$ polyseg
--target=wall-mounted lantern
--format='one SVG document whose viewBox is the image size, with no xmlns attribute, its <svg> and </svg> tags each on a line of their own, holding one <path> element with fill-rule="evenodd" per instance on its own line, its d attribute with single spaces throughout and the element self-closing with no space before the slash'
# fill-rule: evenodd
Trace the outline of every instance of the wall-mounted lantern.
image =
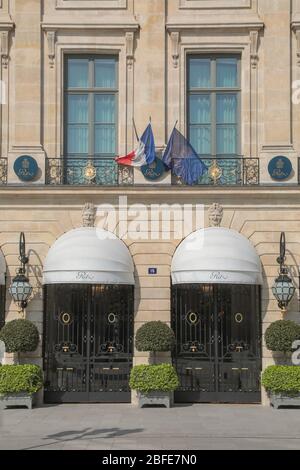
<svg viewBox="0 0 300 470">
<path fill-rule="evenodd" d="M 296 289 L 292 280 L 289 274 L 289 268 L 285 265 L 286 257 L 286 242 L 285 233 L 282 231 L 280 241 L 280 255 L 277 259 L 278 264 L 280 265 L 279 274 L 275 281 L 272 289 L 273 295 L 274 295 L 283 314 L 287 313 L 288 306 L 290 303 L 295 293 Z"/>
<path fill-rule="evenodd" d="M 27 306 L 28 302 L 33 290 L 26 275 L 26 266 L 29 262 L 29 258 L 26 254 L 25 236 L 22 231 L 20 235 L 19 248 L 19 259 L 22 265 L 18 268 L 16 277 L 14 278 L 10 287 L 9 291 L 14 301 L 18 305 L 20 312 L 24 312 Z"/>
</svg>

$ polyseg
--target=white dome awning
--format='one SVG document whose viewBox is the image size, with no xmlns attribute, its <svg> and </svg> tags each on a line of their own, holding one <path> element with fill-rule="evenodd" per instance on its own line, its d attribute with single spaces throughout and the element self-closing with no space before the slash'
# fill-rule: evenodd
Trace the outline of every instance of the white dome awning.
<svg viewBox="0 0 300 470">
<path fill-rule="evenodd" d="M 134 285 L 134 268 L 132 258 L 128 249 L 124 243 L 112 233 L 99 229 L 87 227 L 72 230 L 59 238 L 49 250 L 44 266 L 43 284 L 47 285 L 52 284 L 94 284 L 117 285 Z"/>
<path fill-rule="evenodd" d="M 172 266 L 172 279 L 173 285 L 184 284 L 229 284 L 260 285 L 263 283 L 262 276 L 262 268 L 260 259 L 253 246 L 248 239 L 239 233 L 233 230 L 218 227 L 214 228 L 203 229 L 189 235 L 179 246 L 173 257 Z"/>
<path fill-rule="evenodd" d="M 3 254 L 0 250 L 0 285 L 5 285 L 6 265 L 6 262 Z"/>
</svg>

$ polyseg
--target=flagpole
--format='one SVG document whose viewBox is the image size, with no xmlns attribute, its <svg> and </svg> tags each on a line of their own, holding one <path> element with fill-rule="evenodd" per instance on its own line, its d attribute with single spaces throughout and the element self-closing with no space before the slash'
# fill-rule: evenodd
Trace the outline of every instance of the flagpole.
<svg viewBox="0 0 300 470">
<path fill-rule="evenodd" d="M 133 123 L 134 130 L 136 137 L 137 141 L 139 142 L 140 139 L 138 134 L 134 118 L 132 119 Z"/>
</svg>

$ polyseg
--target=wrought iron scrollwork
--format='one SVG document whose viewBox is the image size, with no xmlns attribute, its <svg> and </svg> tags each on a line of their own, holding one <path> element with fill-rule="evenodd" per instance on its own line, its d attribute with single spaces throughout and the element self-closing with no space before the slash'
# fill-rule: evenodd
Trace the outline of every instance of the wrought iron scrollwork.
<svg viewBox="0 0 300 470">
<path fill-rule="evenodd" d="M 108 353 L 112 354 L 115 353 L 119 353 L 123 351 L 123 345 L 115 343 L 116 342 L 109 342 L 108 340 L 108 342 L 101 345 L 100 346 L 100 354 L 103 353 Z"/>
<path fill-rule="evenodd" d="M 205 349 L 204 345 L 201 344 L 197 341 L 191 341 L 182 345 L 183 351 L 188 352 L 196 353 L 197 352 L 203 352 Z"/>
<path fill-rule="evenodd" d="M 72 342 L 62 342 L 60 343 L 55 345 L 54 348 L 55 352 L 61 352 L 65 354 L 70 353 L 74 354 L 75 353 L 76 353 L 78 349 L 76 345 L 71 343 Z"/>
<path fill-rule="evenodd" d="M 46 184 L 51 185 L 92 185 L 107 186 L 132 185 L 134 181 L 134 172 L 133 168 L 124 166 L 119 166 L 113 158 L 106 158 L 96 157 L 84 158 L 66 157 L 64 158 L 47 158 L 46 163 Z"/>
<path fill-rule="evenodd" d="M 210 158 L 201 158 L 209 170 L 204 175 L 200 177 L 198 181 L 195 185 L 202 186 L 242 186 L 259 185 L 259 158 L 244 158 L 240 156 L 228 158 L 218 156 Z M 172 183 L 176 185 L 185 185 L 184 181 L 175 175 L 172 178 Z"/>
<path fill-rule="evenodd" d="M 0 158 L 0 185 L 6 185 L 7 183 L 7 170 L 8 168 L 7 163 L 7 159 L 5 158 Z"/>
</svg>

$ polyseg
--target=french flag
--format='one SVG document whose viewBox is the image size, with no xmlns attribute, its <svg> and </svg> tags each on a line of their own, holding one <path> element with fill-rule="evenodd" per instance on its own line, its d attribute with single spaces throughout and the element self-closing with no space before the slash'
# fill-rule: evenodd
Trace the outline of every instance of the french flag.
<svg viewBox="0 0 300 470">
<path fill-rule="evenodd" d="M 125 156 L 116 158 L 116 162 L 120 165 L 124 165 L 128 166 L 139 167 L 153 163 L 156 157 L 155 148 L 155 143 L 151 123 L 149 124 L 139 141 L 139 145 L 137 149 Z"/>
</svg>

